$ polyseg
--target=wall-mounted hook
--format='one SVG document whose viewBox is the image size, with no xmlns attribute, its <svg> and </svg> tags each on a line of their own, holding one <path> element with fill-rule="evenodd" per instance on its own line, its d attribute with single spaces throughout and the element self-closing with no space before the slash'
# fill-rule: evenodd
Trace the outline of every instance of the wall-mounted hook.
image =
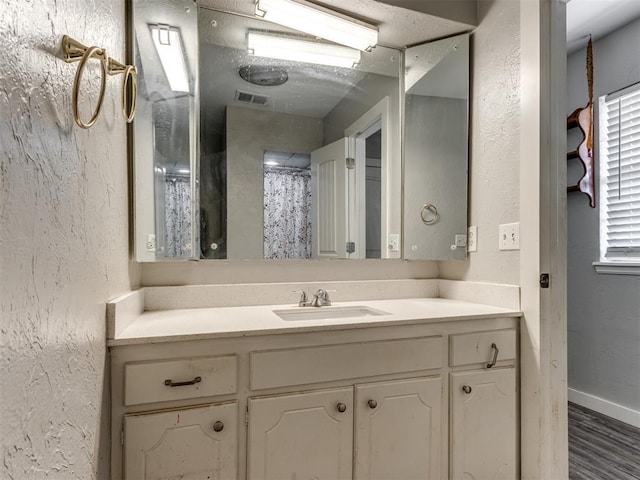
<svg viewBox="0 0 640 480">
<path fill-rule="evenodd" d="M 67 63 L 74 63 L 80 61 L 88 49 L 89 48 L 78 41 L 64 34 L 62 40 L 63 60 Z M 99 59 L 104 60 L 106 59 L 106 50 L 95 47 L 97 49 L 92 56 Z"/>
</svg>

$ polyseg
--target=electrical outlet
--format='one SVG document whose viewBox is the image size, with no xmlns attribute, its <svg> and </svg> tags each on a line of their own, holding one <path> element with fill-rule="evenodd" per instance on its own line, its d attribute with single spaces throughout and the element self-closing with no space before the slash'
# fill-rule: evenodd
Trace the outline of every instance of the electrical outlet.
<svg viewBox="0 0 640 480">
<path fill-rule="evenodd" d="M 398 252 L 399 250 L 399 234 L 389 234 L 389 240 L 388 245 L 390 253 L 391 252 Z"/>
<path fill-rule="evenodd" d="M 455 237 L 455 246 L 458 247 L 466 247 L 467 243 L 467 236 L 462 234 L 456 234 Z"/>
<path fill-rule="evenodd" d="M 499 250 L 520 250 L 520 240 L 519 223 L 511 223 L 509 224 L 505 224 L 499 225 Z"/>
<path fill-rule="evenodd" d="M 146 247 L 147 251 L 150 252 L 155 252 L 156 250 L 156 235 L 154 234 L 148 234 L 147 238 Z"/>
<path fill-rule="evenodd" d="M 469 228 L 468 226 L 467 243 L 467 251 L 470 252 L 477 252 L 477 245 L 478 241 L 477 236 L 477 226 L 470 226 Z"/>
</svg>

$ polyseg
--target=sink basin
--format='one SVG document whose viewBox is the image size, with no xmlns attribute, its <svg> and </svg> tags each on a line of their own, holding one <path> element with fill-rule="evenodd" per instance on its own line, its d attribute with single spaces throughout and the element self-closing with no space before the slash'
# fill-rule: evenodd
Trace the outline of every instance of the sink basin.
<svg viewBox="0 0 640 480">
<path fill-rule="evenodd" d="M 285 321 L 293 321 L 316 320 L 328 319 L 351 318 L 386 315 L 390 313 L 364 306 L 346 306 L 344 307 L 300 307 L 296 309 L 278 310 L 273 310 L 273 312 Z"/>
</svg>

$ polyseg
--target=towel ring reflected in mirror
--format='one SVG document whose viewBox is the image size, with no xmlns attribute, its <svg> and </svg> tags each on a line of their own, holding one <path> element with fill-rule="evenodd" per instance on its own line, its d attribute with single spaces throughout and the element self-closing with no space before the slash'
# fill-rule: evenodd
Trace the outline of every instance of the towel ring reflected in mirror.
<svg viewBox="0 0 640 480">
<path fill-rule="evenodd" d="M 431 225 L 437 222 L 439 218 L 439 214 L 437 208 L 433 205 L 429 203 L 425 203 L 422 208 L 421 213 L 421 218 L 423 223 L 427 225 Z"/>
<path fill-rule="evenodd" d="M 137 98 L 137 71 L 135 66 L 131 65 L 125 65 L 111 58 L 107 58 L 108 70 L 108 75 L 114 75 L 123 74 L 122 89 L 122 113 L 127 123 L 131 123 L 135 117 Z M 130 97 L 128 94 L 129 90 L 131 93 Z"/>
<path fill-rule="evenodd" d="M 123 110 L 123 114 L 128 124 L 131 123 L 135 117 L 137 98 L 137 78 L 136 67 L 132 65 L 127 65 L 124 75 L 123 82 L 122 104 Z M 128 101 L 127 94 L 129 83 L 131 84 L 131 101 Z"/>
</svg>

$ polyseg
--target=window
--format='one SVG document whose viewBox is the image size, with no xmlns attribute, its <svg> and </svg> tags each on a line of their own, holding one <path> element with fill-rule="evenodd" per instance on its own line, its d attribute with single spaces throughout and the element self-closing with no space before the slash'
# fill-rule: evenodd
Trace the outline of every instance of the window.
<svg viewBox="0 0 640 480">
<path fill-rule="evenodd" d="M 606 262 L 616 261 L 621 262 L 640 262 L 640 83 L 623 90 L 600 98 L 599 106 L 600 132 L 600 219 L 601 259 Z"/>
</svg>

